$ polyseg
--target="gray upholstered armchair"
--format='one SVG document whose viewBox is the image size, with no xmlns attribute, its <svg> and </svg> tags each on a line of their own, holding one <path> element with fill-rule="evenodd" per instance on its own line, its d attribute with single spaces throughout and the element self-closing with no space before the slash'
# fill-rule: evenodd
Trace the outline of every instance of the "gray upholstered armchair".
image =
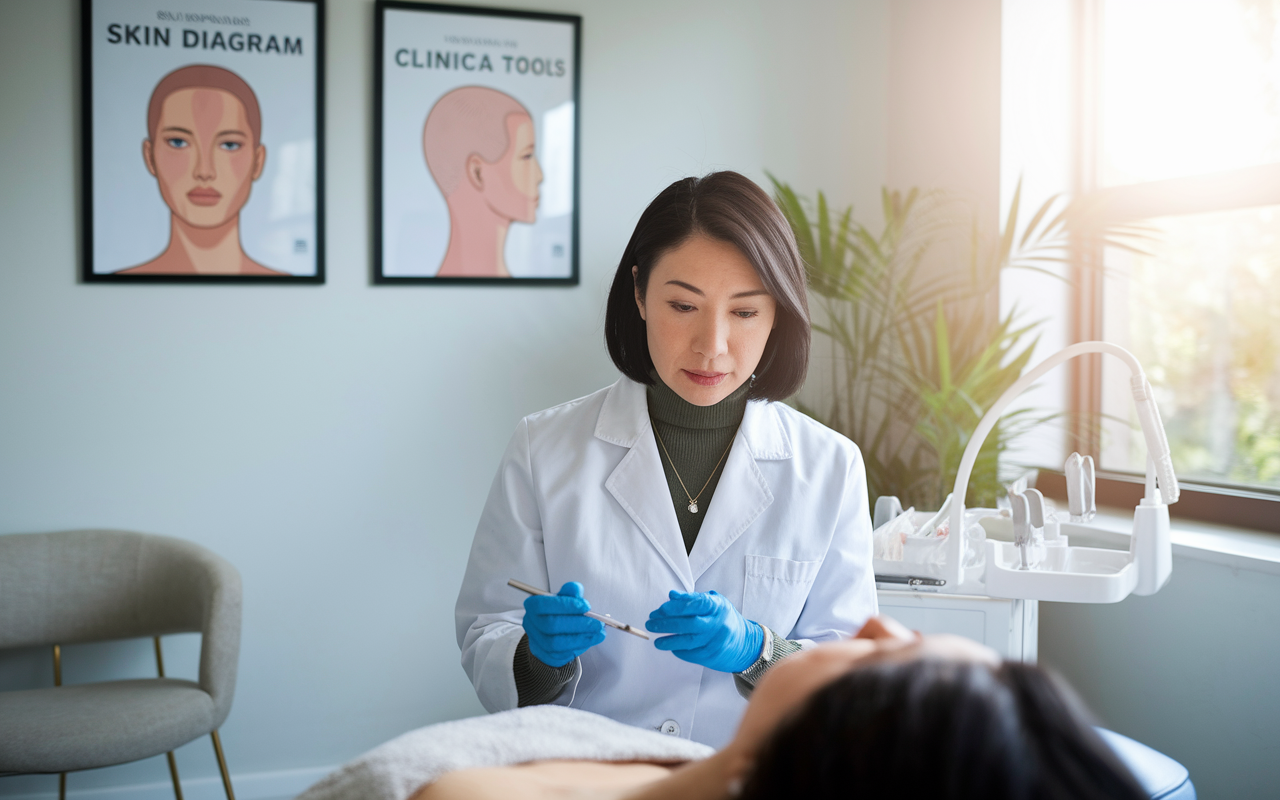
<svg viewBox="0 0 1280 800">
<path fill-rule="evenodd" d="M 238 572 L 230 563 L 196 544 L 178 539 L 124 531 L 83 530 L 0 536 L 0 649 L 44 645 L 53 646 L 55 688 L 0 692 L 0 774 L 60 773 L 60 796 L 65 796 L 65 772 L 119 764 L 167 752 L 176 795 L 182 794 L 172 750 L 203 735 L 210 733 L 228 798 L 235 800 L 217 731 L 230 710 L 236 681 L 241 615 L 241 588 Z M 61 687 L 61 644 L 154 636 L 159 677 Z M 199 683 L 164 677 L 160 635 L 183 632 L 202 632 Z"/>
</svg>

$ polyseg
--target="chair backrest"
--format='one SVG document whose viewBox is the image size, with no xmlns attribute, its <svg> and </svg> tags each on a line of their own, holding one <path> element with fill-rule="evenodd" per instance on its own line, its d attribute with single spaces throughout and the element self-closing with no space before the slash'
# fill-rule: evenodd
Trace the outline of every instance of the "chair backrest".
<svg viewBox="0 0 1280 800">
<path fill-rule="evenodd" d="M 0 648 L 87 642 L 189 632 L 202 632 L 200 686 L 214 698 L 219 726 L 229 710 L 236 678 L 241 610 L 240 575 L 229 562 L 194 543 L 175 538 L 114 530 L 78 530 L 0 536 Z"/>
</svg>

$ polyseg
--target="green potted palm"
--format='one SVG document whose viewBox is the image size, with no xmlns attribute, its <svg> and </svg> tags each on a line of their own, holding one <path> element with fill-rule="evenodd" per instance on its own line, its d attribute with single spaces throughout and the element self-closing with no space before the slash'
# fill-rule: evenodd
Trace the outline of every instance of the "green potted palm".
<svg viewBox="0 0 1280 800">
<path fill-rule="evenodd" d="M 1065 260 L 1073 211 L 1056 196 L 1041 204 L 1018 236 L 1020 185 L 998 238 L 983 237 L 974 214 L 942 192 L 882 192 L 883 225 L 877 232 L 854 219 L 852 207 L 834 211 L 820 191 L 813 203 L 770 175 L 776 200 L 793 228 L 806 267 L 815 308 L 816 364 L 829 354 L 829 368 L 798 408 L 849 437 L 863 450 L 871 499 L 890 494 L 917 508 L 938 508 L 953 484 L 962 453 L 985 410 L 1020 376 L 1034 352 L 1042 322 L 1024 320 L 1016 309 L 1000 314 L 997 295 L 1001 270 L 1012 268 L 1044 270 Z M 965 500 L 967 507 L 992 506 L 1001 492 L 1001 458 L 1018 435 L 1054 416 L 1025 409 L 1006 414 L 983 445 Z"/>
</svg>

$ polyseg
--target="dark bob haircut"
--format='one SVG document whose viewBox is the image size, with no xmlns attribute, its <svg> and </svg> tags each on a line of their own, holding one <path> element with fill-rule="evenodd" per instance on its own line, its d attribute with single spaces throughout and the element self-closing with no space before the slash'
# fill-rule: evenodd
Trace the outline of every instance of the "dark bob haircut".
<svg viewBox="0 0 1280 800">
<path fill-rule="evenodd" d="M 871 665 L 853 670 L 820 690 L 776 729 L 764 745 L 740 795 L 740 800 L 774 800 L 779 797 L 803 797 L 811 800 L 903 798 L 925 797 L 937 800 L 1147 800 L 1148 794 L 1092 726 L 1083 706 L 1065 684 L 1035 666 L 1006 661 L 998 667 L 936 659 L 923 659 L 904 663 Z"/>
<path fill-rule="evenodd" d="M 605 340 L 613 362 L 624 375 L 642 384 L 653 384 L 650 373 L 654 367 L 648 347 L 646 328 L 635 302 L 635 289 L 644 298 L 651 269 L 664 254 L 697 234 L 731 244 L 750 262 L 777 306 L 775 326 L 769 337 L 747 396 L 752 399 L 782 400 L 799 390 L 806 376 L 810 349 L 811 326 L 807 302 L 805 271 L 789 223 L 768 195 L 751 180 L 735 172 L 721 171 L 700 178 L 686 177 L 668 186 L 645 209 L 622 256 L 606 303 Z M 632 267 L 638 268 L 633 282 Z"/>
</svg>

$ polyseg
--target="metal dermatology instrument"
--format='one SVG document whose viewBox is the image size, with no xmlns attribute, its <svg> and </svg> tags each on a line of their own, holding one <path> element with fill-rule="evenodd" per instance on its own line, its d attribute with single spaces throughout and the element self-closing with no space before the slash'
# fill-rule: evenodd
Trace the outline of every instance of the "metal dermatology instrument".
<svg viewBox="0 0 1280 800">
<path fill-rule="evenodd" d="M 615 620 L 607 614 L 603 615 L 592 611 L 586 611 L 585 616 L 599 621 L 606 625 L 647 640 L 651 639 L 647 633 L 628 624 Z M 508 585 L 531 595 L 550 596 L 556 596 L 554 593 L 538 588 L 514 579 L 508 579 Z"/>
</svg>

